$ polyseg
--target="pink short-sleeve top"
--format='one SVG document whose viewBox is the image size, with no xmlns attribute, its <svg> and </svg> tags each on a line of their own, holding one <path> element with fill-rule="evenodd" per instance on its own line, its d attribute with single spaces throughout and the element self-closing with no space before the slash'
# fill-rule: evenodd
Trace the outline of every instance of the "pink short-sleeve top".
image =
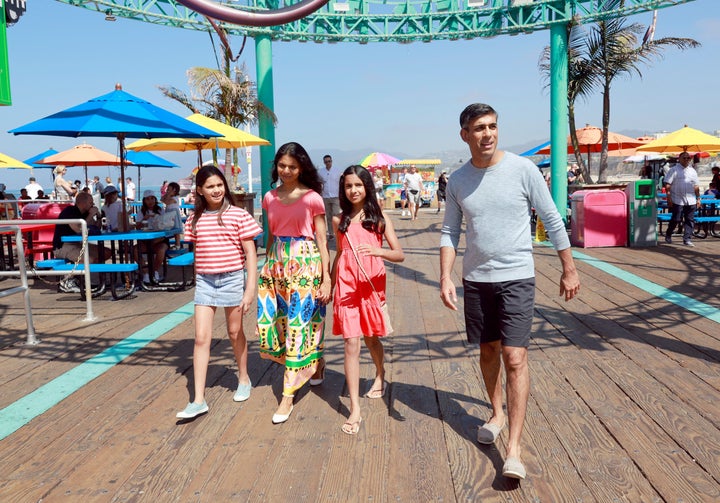
<svg viewBox="0 0 720 503">
<path fill-rule="evenodd" d="M 290 204 L 283 204 L 278 197 L 276 188 L 266 193 L 263 199 L 262 208 L 267 212 L 269 229 L 273 236 L 298 237 L 306 237 L 313 238 L 315 234 L 314 217 L 325 213 L 324 203 L 321 195 L 311 189 L 296 201 Z"/>
</svg>

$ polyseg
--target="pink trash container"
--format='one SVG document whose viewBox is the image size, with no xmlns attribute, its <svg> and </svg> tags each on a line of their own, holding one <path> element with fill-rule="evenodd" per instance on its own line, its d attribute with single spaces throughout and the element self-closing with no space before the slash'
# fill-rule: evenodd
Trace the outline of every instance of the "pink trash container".
<svg viewBox="0 0 720 503">
<path fill-rule="evenodd" d="M 623 190 L 583 190 L 575 192 L 572 196 L 571 207 L 572 211 L 571 220 L 571 245 L 588 248 L 593 247 L 604 247 L 627 246 L 628 221 L 627 208 L 627 196 Z"/>
</svg>

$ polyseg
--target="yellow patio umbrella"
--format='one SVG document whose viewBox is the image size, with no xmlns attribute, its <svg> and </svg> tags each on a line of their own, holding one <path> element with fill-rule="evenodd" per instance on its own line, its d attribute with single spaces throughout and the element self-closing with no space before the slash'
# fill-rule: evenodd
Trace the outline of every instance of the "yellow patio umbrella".
<svg viewBox="0 0 720 503">
<path fill-rule="evenodd" d="M 218 137 L 206 139 L 169 138 L 143 139 L 133 142 L 127 146 L 127 150 L 140 151 L 185 151 L 198 150 L 198 165 L 202 166 L 202 150 L 225 148 L 238 148 L 251 146 L 270 145 L 269 141 L 200 114 L 193 114 L 186 119 L 218 133 Z"/>
<path fill-rule="evenodd" d="M 21 161 L 4 154 L 0 153 L 0 168 L 17 169 L 31 169 L 33 167 Z"/>
<path fill-rule="evenodd" d="M 685 125 L 684 127 L 658 139 L 641 146 L 636 149 L 637 152 L 652 152 L 674 154 L 687 151 L 690 152 L 704 152 L 702 151 L 714 152 L 720 150 L 720 137 L 716 137 Z"/>
</svg>

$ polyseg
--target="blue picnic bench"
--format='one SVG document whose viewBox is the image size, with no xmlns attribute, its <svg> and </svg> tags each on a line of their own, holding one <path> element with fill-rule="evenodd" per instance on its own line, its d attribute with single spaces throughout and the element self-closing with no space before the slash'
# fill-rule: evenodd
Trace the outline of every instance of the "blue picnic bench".
<svg viewBox="0 0 720 503">
<path fill-rule="evenodd" d="M 138 267 L 138 263 L 95 263 L 89 264 L 89 270 L 91 273 L 110 274 L 110 288 L 113 299 L 118 300 L 128 297 L 135 289 Z M 47 259 L 36 262 L 35 267 L 39 269 L 50 269 L 58 271 L 75 271 L 84 272 L 85 268 L 85 263 L 74 264 L 63 259 Z M 103 279 L 97 288 L 93 289 L 91 294 L 93 298 L 100 296 L 106 291 L 106 283 Z M 116 282 L 115 274 L 120 274 L 120 283 Z M 81 296 L 84 301 L 85 295 L 85 291 L 81 287 Z"/>
<path fill-rule="evenodd" d="M 710 234 L 715 237 L 720 237 L 720 233 L 715 228 L 717 223 L 720 222 L 720 200 L 710 197 L 702 196 L 700 200 L 702 205 L 700 210 L 696 211 L 694 235 L 700 239 L 704 239 Z M 659 226 L 659 233 L 662 234 L 662 224 L 670 222 L 672 216 L 670 212 L 663 212 L 657 214 L 657 219 Z M 664 198 L 660 200 L 664 202 Z"/>
</svg>

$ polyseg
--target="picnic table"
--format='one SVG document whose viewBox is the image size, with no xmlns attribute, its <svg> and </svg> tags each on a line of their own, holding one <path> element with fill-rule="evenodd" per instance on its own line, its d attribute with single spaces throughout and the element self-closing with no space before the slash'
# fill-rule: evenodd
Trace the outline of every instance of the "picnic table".
<svg viewBox="0 0 720 503">
<path fill-rule="evenodd" d="M 135 249 L 139 247 L 144 243 L 148 245 L 142 248 L 142 252 L 147 253 L 148 271 L 149 278 L 153 278 L 153 253 L 151 243 L 157 239 L 170 237 L 177 233 L 178 229 L 168 230 L 134 230 L 123 232 L 109 232 L 87 236 L 87 242 L 99 245 L 99 255 L 100 263 L 90 264 L 90 272 L 96 272 L 101 274 L 101 284 L 105 283 L 104 274 L 108 273 L 132 276 L 132 282 L 126 282 L 127 285 L 137 285 L 144 291 L 170 290 L 179 287 L 174 284 L 150 284 L 142 282 L 142 266 L 136 261 L 141 253 L 135 253 Z M 63 242 L 78 243 L 82 242 L 82 235 L 71 235 L 61 237 Z M 110 242 L 112 263 L 105 264 L 105 242 Z M 117 293 L 113 289 L 113 296 L 119 298 L 127 297 L 133 291 L 122 291 Z M 65 263 L 52 267 L 56 269 L 69 267 Z M 113 277 L 110 285 L 115 286 Z M 129 286 L 126 290 L 130 290 Z"/>
<path fill-rule="evenodd" d="M 0 232 L 3 243 L 0 247 L 0 270 L 13 270 L 15 266 L 15 259 L 13 250 L 13 246 L 14 231 L 8 230 L 4 230 Z M 34 248 L 33 245 L 34 233 L 42 230 L 53 229 L 55 224 L 48 224 L 26 223 L 26 221 L 19 220 L 12 221 L 12 225 L 18 225 L 25 237 L 26 244 L 25 249 L 32 266 L 33 252 Z"/>
</svg>

